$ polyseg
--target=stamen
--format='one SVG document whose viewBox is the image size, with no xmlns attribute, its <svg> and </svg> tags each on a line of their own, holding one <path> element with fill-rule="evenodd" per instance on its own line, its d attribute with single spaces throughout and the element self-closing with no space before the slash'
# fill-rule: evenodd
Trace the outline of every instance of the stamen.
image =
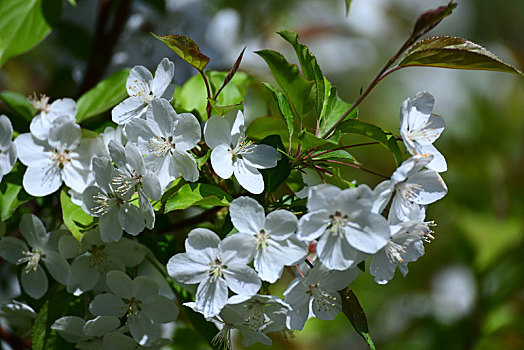
<svg viewBox="0 0 524 350">
<path fill-rule="evenodd" d="M 263 304 L 256 300 L 252 301 L 248 307 L 252 312 L 244 319 L 244 324 L 251 329 L 257 331 L 261 331 L 267 323 L 265 315 L 263 308 Z"/>
<path fill-rule="evenodd" d="M 325 311 L 330 311 L 337 306 L 336 302 L 337 298 L 331 295 L 323 290 L 319 288 L 319 284 L 309 285 L 309 289 L 306 293 L 310 294 L 314 298 L 313 302 L 317 305 L 319 309 L 323 309 Z"/>
<path fill-rule="evenodd" d="M 102 215 L 102 216 L 108 213 L 111 208 L 113 199 L 114 198 L 110 198 L 106 195 L 100 192 L 97 193 L 97 194 L 93 196 L 93 199 L 94 203 L 99 204 L 99 205 L 92 208 L 91 211 L 96 215 Z"/>
<path fill-rule="evenodd" d="M 70 155 L 69 150 L 59 150 L 55 149 L 53 153 L 50 156 L 51 161 L 54 165 L 56 167 L 60 169 L 62 169 L 67 165 L 71 163 L 71 159 Z"/>
<path fill-rule="evenodd" d="M 123 195 L 129 191 L 136 183 L 132 178 L 127 177 L 123 174 L 119 174 L 119 175 L 112 178 L 112 184 L 116 187 L 115 192 L 119 194 L 119 195 Z"/>
<path fill-rule="evenodd" d="M 386 255 L 388 258 L 391 264 L 396 264 L 401 263 L 404 261 L 402 255 L 406 253 L 405 247 L 390 240 L 390 241 L 387 242 L 385 249 Z"/>
<path fill-rule="evenodd" d="M 170 150 L 175 148 L 175 146 L 172 142 L 172 136 L 167 139 L 163 137 L 156 136 L 154 137 L 148 141 L 147 148 L 148 148 L 150 152 L 159 157 L 164 157 Z"/>
<path fill-rule="evenodd" d="M 345 233 L 344 231 L 344 227 L 348 224 L 349 220 L 347 215 L 342 215 L 341 211 L 336 211 L 334 215 L 330 215 L 331 222 L 328 226 L 328 228 L 330 232 L 334 237 L 338 236 L 342 237 Z"/>
<path fill-rule="evenodd" d="M 214 336 L 211 342 L 212 345 L 217 348 L 222 349 L 231 349 L 232 340 L 231 335 L 231 329 L 233 328 L 232 325 L 228 324 L 225 323 L 221 330 Z"/>
<path fill-rule="evenodd" d="M 405 201 L 413 202 L 418 198 L 420 194 L 423 190 L 422 186 L 418 184 L 401 182 L 396 185 L 397 190 Z"/>
<path fill-rule="evenodd" d="M 255 249 L 266 249 L 271 245 L 269 241 L 269 239 L 272 237 L 268 234 L 262 229 L 260 232 L 255 235 L 255 239 L 257 244 L 257 248 Z"/>
<path fill-rule="evenodd" d="M 31 270 L 36 271 L 37 271 L 40 259 L 44 257 L 43 251 L 39 248 L 36 248 L 32 250 L 34 251 L 23 251 L 22 253 L 25 257 L 18 259 L 17 264 L 22 264 L 27 262 L 27 264 L 24 269 L 25 273 L 29 273 Z"/>
<path fill-rule="evenodd" d="M 236 146 L 233 150 L 229 150 L 232 155 L 234 160 L 236 157 L 241 158 L 243 154 L 249 153 L 253 152 L 256 147 L 252 141 L 247 140 L 245 135 L 243 133 L 239 138 Z"/>
<path fill-rule="evenodd" d="M 226 267 L 227 266 L 223 266 L 221 262 L 217 259 L 213 262 L 209 263 L 210 267 L 208 271 L 208 276 L 211 277 L 210 282 L 212 283 L 216 281 L 219 278 L 223 277 L 223 271 Z"/>
<path fill-rule="evenodd" d="M 34 91 L 33 95 L 28 97 L 29 101 L 38 112 L 48 112 L 48 110 L 50 106 L 48 103 L 49 99 L 45 94 L 40 94 L 39 98 L 37 96 L 35 92 Z"/>
</svg>

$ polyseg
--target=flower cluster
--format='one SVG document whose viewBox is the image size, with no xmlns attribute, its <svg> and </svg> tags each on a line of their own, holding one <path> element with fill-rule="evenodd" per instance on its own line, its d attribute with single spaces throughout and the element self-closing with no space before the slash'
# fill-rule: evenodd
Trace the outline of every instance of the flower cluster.
<svg viewBox="0 0 524 350">
<path fill-rule="evenodd" d="M 112 119 L 119 126 L 106 129 L 101 136 L 91 137 L 75 122 L 76 104 L 72 99 L 57 100 L 50 104 L 46 96 L 31 101 L 38 113 L 32 120 L 29 133 L 20 134 L 12 142 L 13 130 L 8 117 L 0 116 L 0 179 L 12 169 L 18 157 L 26 167 L 22 186 L 28 194 L 38 197 L 53 194 L 64 183 L 69 189 L 70 200 L 95 219 L 82 232 L 82 240 L 78 241 L 59 225 L 49 232 L 37 216 L 25 214 L 20 221 L 20 232 L 26 242 L 14 237 L 4 237 L 0 242 L 0 256 L 11 263 L 25 266 L 19 277 L 24 292 L 32 298 L 41 298 L 48 290 L 48 274 L 74 296 L 84 295 L 91 300 L 85 316 L 70 315 L 54 320 L 52 329 L 79 348 L 159 348 L 170 342 L 163 333 L 164 325 L 175 321 L 179 312 L 172 294 L 162 289 L 168 276 L 178 285 L 194 292 L 194 300 L 183 304 L 201 314 L 220 329 L 213 342 L 231 346 L 231 329 L 239 329 L 245 346 L 258 342 L 272 344 L 268 333 L 302 330 L 308 317 L 331 320 L 343 309 L 340 291 L 357 278 L 359 265 L 369 259 L 369 271 L 377 283 L 384 284 L 393 278 L 397 266 L 405 277 L 408 265 L 424 254 L 424 243 L 432 240 L 431 221 L 426 221 L 426 207 L 444 196 L 448 191 L 440 175 L 447 167 L 444 158 L 433 145 L 444 129 L 443 118 L 432 113 L 434 98 L 425 91 L 402 103 L 400 134 L 411 157 L 403 162 L 388 179 L 372 189 L 368 185 L 352 183 L 344 188 L 329 184 L 317 173 L 319 167 L 303 170 L 306 186 L 296 196 L 303 206 L 295 207 L 263 195 L 268 179 L 265 172 L 286 161 L 275 147 L 253 141 L 246 137 L 246 123 L 242 111 L 234 109 L 223 115 L 211 115 L 205 120 L 191 113 L 178 113 L 170 101 L 174 64 L 163 58 L 153 76 L 145 67 L 137 66 L 130 71 L 126 86 L 129 97 L 112 109 Z M 152 253 L 135 238 L 145 230 L 154 230 L 158 214 L 164 212 L 165 198 L 173 195 L 182 184 L 193 185 L 195 181 L 227 194 L 229 229 L 219 235 L 208 226 L 191 229 L 184 243 L 185 251 L 173 254 L 165 266 L 161 266 Z M 288 284 L 282 295 L 271 295 L 268 286 L 277 283 Z M 152 263 L 165 275 L 163 280 L 144 272 Z"/>
</svg>

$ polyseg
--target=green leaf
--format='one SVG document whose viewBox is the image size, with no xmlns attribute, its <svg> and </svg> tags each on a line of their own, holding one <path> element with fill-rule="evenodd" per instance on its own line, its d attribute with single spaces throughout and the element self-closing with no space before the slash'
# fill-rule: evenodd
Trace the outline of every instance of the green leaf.
<svg viewBox="0 0 524 350">
<path fill-rule="evenodd" d="M 261 140 L 269 135 L 278 134 L 284 141 L 289 137 L 287 127 L 284 121 L 281 118 L 269 116 L 267 117 L 263 117 L 257 118 L 250 123 L 246 131 L 247 136 L 252 139 L 257 140 Z"/>
<path fill-rule="evenodd" d="M 447 6 L 441 6 L 436 9 L 429 10 L 421 14 L 417 19 L 412 32 L 411 37 L 415 40 L 424 34 L 428 32 L 441 22 L 443 19 L 451 14 L 454 8 L 458 5 L 451 0 Z"/>
<path fill-rule="evenodd" d="M 339 167 L 333 166 L 332 168 L 331 166 L 332 175 L 330 176 L 325 176 L 325 179 L 327 183 L 332 184 L 342 189 L 351 188 L 355 187 L 355 184 L 347 180 L 341 175 Z"/>
<path fill-rule="evenodd" d="M 53 25 L 57 23 L 60 17 L 62 3 L 61 0 L 25 0 L 21 1 L 5 0 L 0 0 L 0 34 L 0 67 L 10 58 L 25 52 L 29 50 L 38 44 L 48 36 L 51 31 Z"/>
<path fill-rule="evenodd" d="M 294 118 L 288 101 L 284 94 L 277 89 L 272 85 L 268 83 L 263 83 L 266 87 L 271 92 L 274 99 L 278 107 L 280 112 L 283 119 L 286 124 L 288 130 L 289 138 L 291 138 L 294 132 Z"/>
<path fill-rule="evenodd" d="M 277 83 L 288 100 L 295 116 L 302 119 L 311 109 L 316 100 L 313 81 L 308 81 L 301 75 L 297 66 L 288 62 L 283 55 L 278 52 L 271 50 L 261 50 L 254 52 L 264 59 L 269 67 Z"/>
<path fill-rule="evenodd" d="M 209 102 L 214 113 L 212 114 L 223 116 L 229 112 L 235 109 L 237 110 L 241 110 L 243 105 L 242 101 L 234 105 L 230 105 L 222 106 L 217 104 L 214 100 L 210 99 L 208 99 Z"/>
<path fill-rule="evenodd" d="M 319 138 L 314 135 L 308 131 L 304 129 L 299 133 L 298 138 L 300 143 L 303 147 L 304 151 L 308 151 L 316 148 L 320 148 L 326 146 L 333 148 L 338 146 L 338 143 L 332 140 Z"/>
<path fill-rule="evenodd" d="M 32 350 L 74 349 L 74 344 L 66 342 L 63 338 L 59 336 L 56 330 L 51 329 L 52 324 L 58 319 L 66 315 L 83 317 L 83 298 L 79 298 L 67 293 L 65 289 L 61 289 L 58 293 L 52 294 L 49 299 L 45 301 L 38 313 L 34 323 L 32 335 Z"/>
<path fill-rule="evenodd" d="M 81 241 L 84 235 L 87 231 L 93 227 L 94 222 L 94 218 L 86 213 L 84 211 L 82 208 L 74 204 L 71 200 L 65 189 L 63 189 L 60 194 L 60 197 L 62 212 L 64 223 L 71 232 L 74 238 L 79 242 Z"/>
<path fill-rule="evenodd" d="M 357 332 L 366 342 L 370 349 L 374 350 L 375 348 L 369 332 L 366 316 L 356 296 L 351 289 L 348 287 L 338 292 L 342 299 L 342 310 L 344 314 L 352 324 L 354 328 Z"/>
<path fill-rule="evenodd" d="M 71 4 L 69 5 L 76 6 L 77 5 L 76 0 L 69 0 L 67 1 Z"/>
<path fill-rule="evenodd" d="M 373 139 L 383 145 L 391 151 L 397 165 L 398 167 L 402 162 L 402 154 L 396 140 L 395 136 L 391 133 L 373 124 L 365 122 L 359 120 L 351 119 L 343 122 L 336 130 L 341 133 L 356 134 L 362 135 Z"/>
<path fill-rule="evenodd" d="M 162 36 L 158 36 L 152 33 L 153 36 L 164 43 L 179 56 L 198 70 L 203 71 L 209 62 L 210 58 L 202 53 L 201 52 L 199 47 L 193 40 L 188 37 L 184 35 L 180 35 L 174 34 Z"/>
<path fill-rule="evenodd" d="M 127 97 L 126 83 L 130 69 L 124 69 L 118 71 L 99 83 L 80 97 L 77 103 L 77 112 L 76 119 L 78 123 L 102 113 L 115 106 Z"/>
<path fill-rule="evenodd" d="M 497 71 L 511 73 L 520 75 L 524 75 L 521 71 L 505 62 L 488 50 L 479 45 L 462 38 L 446 36 L 438 36 L 422 40 L 414 44 L 403 57 L 397 67 L 422 66 L 458 69 L 478 70 Z"/>
<path fill-rule="evenodd" d="M 14 92 L 8 91 L 0 92 L 0 98 L 17 116 L 21 117 L 27 121 L 31 121 L 36 111 L 27 97 L 21 94 Z"/>
<path fill-rule="evenodd" d="M 346 14 L 346 18 L 349 14 L 350 8 L 352 0 L 345 0 Z"/>
<path fill-rule="evenodd" d="M 20 163 L 16 163 L 12 171 L 3 177 L 0 183 L 0 221 L 5 221 L 10 218 L 18 207 L 32 198 L 30 195 L 25 192 L 22 185 L 23 171 Z"/>
<path fill-rule="evenodd" d="M 319 134 L 324 135 L 342 116 L 351 106 L 351 104 L 344 101 L 338 96 L 337 88 L 333 86 L 329 90 L 329 95 L 327 99 L 321 114 L 321 120 Z M 344 120 L 351 119 L 356 119 L 358 115 L 357 109 L 354 109 Z"/>
<path fill-rule="evenodd" d="M 175 210 L 183 210 L 195 205 L 222 206 L 228 206 L 233 198 L 223 190 L 216 186 L 210 184 L 194 183 L 186 183 L 165 202 L 165 213 Z"/>
<path fill-rule="evenodd" d="M 287 178 L 290 174 L 291 168 L 288 157 L 285 154 L 285 148 L 279 135 L 269 135 L 259 143 L 269 145 L 281 151 L 281 159 L 277 163 L 276 167 L 267 169 L 261 169 L 260 171 L 264 178 L 265 192 L 270 193 L 274 192 Z"/>
<path fill-rule="evenodd" d="M 350 153 L 345 150 L 337 150 L 331 152 L 312 156 L 313 160 L 321 160 L 325 159 L 350 161 L 353 163 L 358 163 L 356 160 Z"/>
<path fill-rule="evenodd" d="M 316 58 L 311 52 L 308 47 L 302 44 L 298 40 L 298 34 L 293 32 L 284 30 L 277 33 L 292 45 L 295 51 L 302 69 L 304 76 L 307 80 L 314 81 L 316 90 L 316 102 L 315 104 L 317 116 L 320 116 L 323 107 L 325 94 L 325 86 L 324 77 Z"/>
</svg>

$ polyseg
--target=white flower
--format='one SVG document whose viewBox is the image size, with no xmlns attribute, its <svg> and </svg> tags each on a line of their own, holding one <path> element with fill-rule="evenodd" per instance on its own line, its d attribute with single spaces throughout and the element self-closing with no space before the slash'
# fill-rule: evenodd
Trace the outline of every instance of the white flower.
<svg viewBox="0 0 524 350">
<path fill-rule="evenodd" d="M 173 63 L 166 58 L 163 58 L 157 67 L 154 79 L 149 70 L 142 66 L 135 66 L 130 72 L 126 84 L 127 91 L 130 97 L 126 99 L 118 105 L 112 111 L 112 120 L 118 124 L 126 124 L 131 120 L 143 116 L 146 112 L 147 107 L 155 98 L 166 98 L 171 99 L 172 95 L 172 90 L 167 88 L 170 86 L 174 73 L 175 68 Z"/>
<path fill-rule="evenodd" d="M 350 188 L 343 190 L 331 185 L 319 185 L 312 188 L 309 193 L 307 205 L 308 211 L 299 221 L 297 238 L 307 242 L 320 237 L 317 247 L 318 256 L 323 265 L 330 269 L 345 270 L 356 265 L 365 258 L 365 253 L 370 254 L 375 253 L 382 248 L 390 237 L 389 226 L 385 218 L 376 213 L 372 212 L 373 194 L 369 187 L 362 185 L 355 188 Z"/>
<path fill-rule="evenodd" d="M 158 286 L 151 277 L 143 276 L 138 276 L 133 280 L 127 275 L 120 271 L 111 271 L 107 273 L 106 282 L 112 293 L 107 293 L 99 294 L 94 298 L 89 307 L 90 312 L 94 315 L 101 316 L 112 316 L 120 318 L 124 316 L 127 318 L 127 324 L 133 339 L 141 345 L 150 345 L 160 337 L 160 324 L 174 321 L 177 317 L 178 311 L 174 302 L 159 294 Z"/>
<path fill-rule="evenodd" d="M 391 194 L 395 193 L 391 206 L 388 219 L 391 224 L 412 220 L 423 220 L 425 213 L 425 206 L 434 202 L 445 196 L 447 192 L 447 187 L 438 172 L 431 170 L 420 170 L 433 160 L 432 155 L 426 154 L 424 155 L 416 155 L 403 162 L 392 175 L 390 180 L 384 181 L 375 187 L 374 194 L 376 199 L 374 203 L 373 210 L 378 213 L 382 211 L 389 201 Z"/>
<path fill-rule="evenodd" d="M 387 243 L 385 247 L 372 256 L 369 267 L 370 274 L 374 276 L 376 283 L 381 284 L 385 284 L 393 278 L 396 267 L 398 267 L 404 277 L 408 274 L 408 269 L 407 264 L 416 260 L 424 254 L 424 247 L 423 242 L 430 242 L 433 238 L 431 229 L 428 227 L 433 225 L 433 222 L 411 221 L 407 221 L 396 225 L 391 225 L 392 237 Z"/>
<path fill-rule="evenodd" d="M 85 292 L 93 289 L 102 282 L 105 282 L 105 275 L 108 271 L 115 270 L 124 271 L 126 267 L 136 266 L 143 260 L 146 253 L 146 249 L 136 242 L 122 237 L 118 242 L 114 242 L 106 243 L 101 240 L 99 229 L 94 229 L 86 233 L 83 238 L 80 247 L 76 240 L 70 235 L 65 235 L 60 238 L 59 243 L 59 253 L 66 258 L 74 258 L 71 264 L 70 273 L 67 285 L 67 291 L 75 295 L 79 295 Z"/>
<path fill-rule="evenodd" d="M 3 176 L 9 173 L 13 167 L 16 161 L 17 157 L 16 147 L 12 140 L 13 129 L 10 120 L 4 115 L 0 115 L 0 183 L 2 180 Z"/>
<path fill-rule="evenodd" d="M 285 210 L 276 210 L 270 213 L 266 216 L 264 212 L 264 208 L 254 199 L 247 197 L 240 197 L 232 201 L 230 208 L 231 219 L 234 226 L 239 232 L 237 236 L 241 237 L 247 241 L 254 256 L 254 267 L 261 279 L 268 282 L 273 283 L 281 276 L 284 266 L 292 265 L 306 256 L 308 252 L 308 248 L 307 243 L 303 242 L 296 238 L 295 232 L 297 227 L 297 217 L 292 213 Z"/>
<path fill-rule="evenodd" d="M 110 141 L 114 141 L 124 146 L 125 146 L 127 142 L 127 138 L 124 134 L 124 125 L 119 125 L 115 128 L 109 126 L 105 128 L 103 133 L 99 134 L 105 147 L 104 155 L 109 157 L 109 148 L 108 148 Z"/>
<path fill-rule="evenodd" d="M 255 271 L 247 265 L 252 256 L 250 247 L 240 235 L 233 235 L 226 237 L 223 241 L 213 232 L 207 229 L 197 228 L 190 232 L 185 242 L 186 252 L 177 254 L 169 259 L 167 266 L 168 274 L 181 283 L 190 284 L 199 284 L 195 297 L 196 305 L 206 318 L 217 315 L 227 303 L 228 295 L 228 288 L 238 294 L 250 296 L 256 294 L 262 284 Z"/>
<path fill-rule="evenodd" d="M 285 297 L 285 302 L 291 306 L 292 310 L 288 312 L 287 321 L 287 327 L 291 329 L 302 330 L 307 319 L 313 315 L 319 319 L 328 320 L 332 320 L 340 312 L 342 307 L 341 298 L 337 291 L 346 287 L 357 277 L 358 273 L 357 269 L 353 268 L 342 271 L 330 270 L 323 265 L 317 262 L 313 268 L 307 271 L 305 278 L 299 277 L 292 281 L 284 293 Z"/>
<path fill-rule="evenodd" d="M 201 138 L 201 128 L 195 116 L 189 113 L 177 114 L 166 99 L 154 99 L 147 109 L 146 119 L 134 119 L 127 124 L 124 129 L 129 141 L 135 143 L 144 157 L 147 168 L 157 175 L 164 190 L 172 180 L 181 176 L 187 181 L 198 181 L 199 174 L 195 159 L 188 151 L 195 147 Z"/>
<path fill-rule="evenodd" d="M 444 119 L 440 116 L 432 114 L 434 99 L 432 95 L 426 92 L 419 92 L 412 100 L 408 98 L 402 103 L 400 117 L 401 121 L 400 132 L 409 153 L 413 155 L 431 154 L 433 157 L 432 161 L 426 165 L 427 168 L 438 172 L 443 172 L 447 170 L 447 165 L 445 159 L 441 153 L 433 146 L 433 142 L 440 136 L 444 129 Z"/>
<path fill-rule="evenodd" d="M 109 142 L 109 150 L 111 157 L 117 168 L 111 182 L 112 185 L 121 196 L 132 195 L 137 189 L 139 200 L 139 205 L 146 221 L 146 226 L 150 229 L 154 228 L 155 216 L 153 207 L 149 199 L 154 200 L 159 200 L 162 194 L 162 189 L 159 181 L 156 175 L 151 171 L 146 168 L 144 160 L 138 149 L 133 143 L 128 143 L 125 147 L 113 140 Z"/>
<path fill-rule="evenodd" d="M 49 132 L 49 141 L 41 141 L 35 138 L 29 133 L 20 134 L 15 140 L 20 161 L 28 167 L 23 178 L 23 184 L 25 191 L 34 196 L 44 196 L 55 192 L 61 185 L 63 180 L 68 187 L 77 192 L 83 192 L 87 185 L 92 182 L 93 177 L 91 171 L 91 160 L 99 146 L 100 139 L 96 138 L 90 138 L 82 139 L 80 127 L 73 122 L 60 119 Z"/>
<path fill-rule="evenodd" d="M 39 112 L 31 121 L 30 126 L 30 133 L 36 138 L 40 140 L 45 140 L 49 137 L 49 133 L 54 124 L 60 119 L 63 122 L 75 122 L 75 118 L 77 111 L 77 107 L 75 101 L 69 98 L 55 100 L 52 104 L 48 104 L 49 98 L 42 94 L 38 100 L 35 94 L 34 98 L 30 98 L 34 108 Z"/>
<path fill-rule="evenodd" d="M 132 193 L 121 194 L 114 189 L 111 183 L 115 173 L 113 166 L 110 159 L 102 157 L 93 157 L 93 172 L 95 176 L 95 180 L 98 186 L 88 186 L 83 193 L 83 199 L 84 203 L 91 215 L 99 217 L 99 223 L 101 239 L 105 242 L 118 241 L 122 237 L 122 229 L 132 235 L 138 235 L 145 228 L 145 219 L 143 213 L 134 205 L 128 202 Z"/>
<path fill-rule="evenodd" d="M 240 185 L 251 193 L 258 194 L 264 190 L 264 184 L 262 175 L 258 169 L 265 169 L 275 167 L 278 161 L 281 157 L 279 152 L 273 147 L 266 145 L 256 145 L 251 142 L 246 140 L 245 133 L 244 116 L 240 110 L 236 115 L 229 113 L 226 117 L 216 116 L 211 117 L 206 123 L 204 127 L 204 136 L 206 144 L 213 149 L 211 155 L 211 163 L 214 170 L 217 175 L 224 179 L 228 179 L 234 174 Z"/>
<path fill-rule="evenodd" d="M 20 232 L 32 249 L 29 249 L 27 245 L 19 239 L 12 237 L 4 237 L 0 242 L 0 256 L 11 263 L 18 264 L 26 264 L 25 268 L 20 277 L 22 286 L 27 294 L 36 299 L 44 295 L 48 287 L 48 281 L 47 276 L 40 263 L 43 262 L 52 277 L 59 282 L 65 285 L 68 281 L 69 271 L 70 267 L 64 257 L 57 252 L 56 241 L 51 235 L 60 235 L 59 230 L 49 234 L 40 220 L 35 216 L 31 214 L 24 214 L 20 222 Z"/>
</svg>

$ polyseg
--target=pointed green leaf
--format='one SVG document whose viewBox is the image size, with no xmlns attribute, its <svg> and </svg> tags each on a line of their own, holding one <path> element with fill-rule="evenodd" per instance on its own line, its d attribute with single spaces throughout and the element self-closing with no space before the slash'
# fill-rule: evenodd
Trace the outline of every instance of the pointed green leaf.
<svg viewBox="0 0 524 350">
<path fill-rule="evenodd" d="M 0 93 L 0 99 L 10 108 L 11 108 L 16 115 L 21 117 L 27 121 L 31 121 L 36 111 L 27 97 L 21 94 L 14 92 L 8 91 L 4 91 Z"/>
<path fill-rule="evenodd" d="M 354 157 L 348 152 L 345 150 L 337 150 L 327 153 L 321 152 L 319 152 L 324 154 L 322 154 L 317 155 L 313 154 L 312 158 L 315 160 L 331 159 L 332 160 L 340 160 L 349 161 L 353 163 L 358 163 Z"/>
<path fill-rule="evenodd" d="M 198 70 L 203 71 L 209 62 L 210 58 L 202 53 L 199 47 L 193 40 L 188 37 L 184 35 L 180 35 L 174 34 L 162 36 L 158 36 L 152 33 L 153 36 L 164 43 L 179 56 Z"/>
<path fill-rule="evenodd" d="M 288 101 L 284 94 L 277 89 L 272 85 L 268 83 L 264 83 L 264 84 L 272 94 L 273 97 L 279 109 L 281 115 L 287 127 L 289 135 L 289 138 L 291 138 L 294 132 L 294 126 L 293 122 L 294 120 L 292 112 Z"/>
<path fill-rule="evenodd" d="M 212 99 L 208 99 L 209 102 L 211 106 L 213 112 L 215 112 L 211 114 L 216 114 L 222 116 L 234 109 L 241 110 L 243 105 L 243 101 L 238 102 L 237 104 L 224 106 L 219 105 Z"/>
<path fill-rule="evenodd" d="M 271 50 L 261 50 L 254 52 L 264 59 L 268 65 L 277 83 L 289 101 L 294 115 L 302 119 L 312 108 L 316 99 L 313 81 L 308 81 L 301 75 L 297 66 L 288 62 L 283 55 L 278 52 Z"/>
<path fill-rule="evenodd" d="M 165 202 L 165 213 L 175 210 L 181 210 L 189 208 L 191 206 L 201 205 L 218 206 L 228 206 L 232 199 L 230 195 L 220 188 L 211 184 L 193 183 L 188 183 L 184 185 Z"/>
<path fill-rule="evenodd" d="M 407 52 L 398 65 L 398 67 L 421 66 L 440 67 L 444 68 L 497 71 L 511 73 L 520 75 L 524 75 L 521 71 L 510 65 L 502 60 L 490 51 L 481 46 L 462 38 L 446 36 L 438 36 L 422 40 L 414 44 Z"/>
<path fill-rule="evenodd" d="M 399 147 L 396 140 L 395 136 L 391 133 L 373 124 L 365 122 L 359 120 L 351 119 L 352 120 L 347 120 L 340 125 L 336 130 L 341 133 L 357 134 L 365 136 L 375 140 L 386 147 L 391 151 L 397 165 L 398 167 L 402 162 L 402 155 Z"/>
<path fill-rule="evenodd" d="M 366 316 L 356 296 L 351 289 L 348 287 L 344 289 L 337 292 L 341 295 L 342 301 L 342 310 L 344 314 L 352 324 L 354 328 L 360 336 L 364 339 L 371 350 L 375 349 L 373 342 L 370 335 Z"/>
<path fill-rule="evenodd" d="M 345 0 L 346 14 L 346 18 L 349 14 L 350 8 L 352 0 Z"/>
<path fill-rule="evenodd" d="M 66 190 L 62 190 L 60 194 L 60 199 L 64 223 L 70 231 L 75 239 L 79 242 L 81 241 L 85 233 L 94 226 L 94 218 L 86 213 L 84 211 L 82 208 L 74 204 L 67 193 Z"/>
<path fill-rule="evenodd" d="M 90 118 L 98 115 L 106 111 L 115 106 L 127 97 L 126 83 L 130 69 L 124 69 L 116 72 L 107 78 L 100 82 L 94 87 L 81 96 L 78 100 L 77 105 L 77 112 L 76 119 L 78 123 Z"/>
<path fill-rule="evenodd" d="M 320 116 L 324 102 L 325 88 L 324 77 L 316 58 L 311 52 L 308 47 L 300 43 L 299 40 L 298 34 L 293 32 L 284 30 L 277 33 L 281 36 L 293 46 L 297 56 L 305 78 L 310 81 L 314 81 L 316 89 L 316 101 L 315 105 L 317 113 L 317 116 Z"/>
<path fill-rule="evenodd" d="M 260 140 L 268 136 L 274 134 L 278 134 L 285 141 L 289 136 L 285 122 L 281 118 L 270 116 L 267 117 L 263 117 L 257 118 L 250 123 L 246 131 L 247 136 L 251 139 Z"/>
<path fill-rule="evenodd" d="M 351 106 L 351 104 L 344 101 L 338 96 L 337 88 L 333 86 L 329 88 L 329 96 L 325 102 L 324 107 L 321 114 L 321 121 L 319 134 L 324 135 L 342 116 Z M 348 115 L 345 119 L 353 119 L 357 118 L 358 114 L 357 108 Z"/>
<path fill-rule="evenodd" d="M 11 0 L 0 0 L 0 67 L 10 58 L 25 52 L 37 45 L 49 35 L 54 25 L 59 21 L 62 4 L 61 0 L 25 0 L 21 1 Z"/>
<path fill-rule="evenodd" d="M 298 138 L 300 143 L 305 151 L 308 151 L 315 148 L 319 148 L 327 146 L 327 147 L 332 148 L 337 147 L 338 143 L 332 140 L 328 139 L 324 139 L 317 137 L 308 131 L 304 129 L 299 133 Z"/>
<path fill-rule="evenodd" d="M 412 32 L 411 37 L 415 40 L 424 34 L 428 32 L 441 22 L 443 19 L 451 14 L 454 8 L 458 5 L 451 0 L 447 6 L 441 6 L 435 9 L 429 10 L 421 14 L 417 19 Z"/>
</svg>

